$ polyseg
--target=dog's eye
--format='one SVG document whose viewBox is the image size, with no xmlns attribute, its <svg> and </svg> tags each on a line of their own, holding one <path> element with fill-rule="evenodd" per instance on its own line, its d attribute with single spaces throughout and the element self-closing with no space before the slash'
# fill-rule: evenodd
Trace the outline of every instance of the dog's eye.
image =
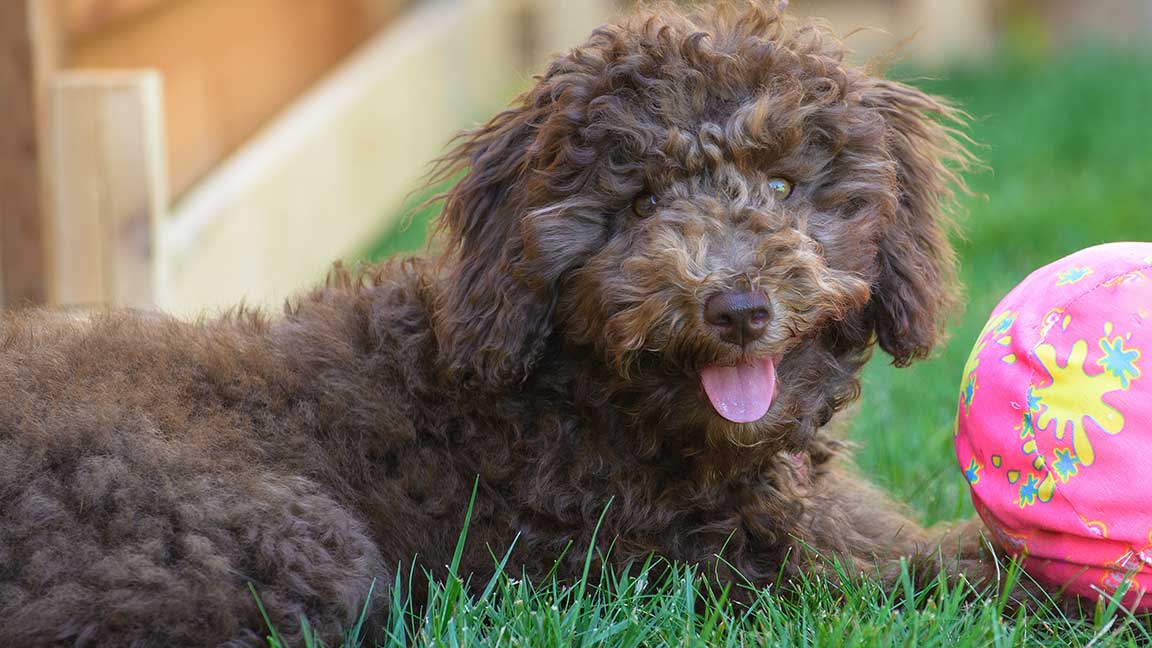
<svg viewBox="0 0 1152 648">
<path fill-rule="evenodd" d="M 791 181 L 781 178 L 773 178 L 768 181 L 768 186 L 778 200 L 785 200 L 793 194 L 794 185 Z"/>
<path fill-rule="evenodd" d="M 634 199 L 632 206 L 634 213 L 638 216 L 644 218 L 652 215 L 657 209 L 659 202 L 656 196 L 652 194 L 646 193 L 638 196 Z"/>
</svg>

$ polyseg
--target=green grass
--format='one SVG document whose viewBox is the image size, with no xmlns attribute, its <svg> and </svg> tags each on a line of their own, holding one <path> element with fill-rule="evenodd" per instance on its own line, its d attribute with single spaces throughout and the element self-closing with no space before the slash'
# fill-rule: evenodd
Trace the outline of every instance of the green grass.
<svg viewBox="0 0 1152 648">
<path fill-rule="evenodd" d="M 962 365 L 978 330 L 999 298 L 1032 269 L 1085 246 L 1112 240 L 1152 240 L 1152 56 L 1083 49 L 1051 60 L 990 64 L 938 73 L 939 80 L 914 81 L 929 91 L 956 99 L 973 117 L 970 133 L 983 146 L 978 152 L 992 170 L 969 177 L 977 196 L 965 199 L 964 240 L 957 241 L 968 304 L 952 326 L 951 340 L 934 359 L 907 369 L 893 369 L 880 354 L 866 370 L 864 396 L 854 415 L 850 437 L 860 445 L 859 463 L 867 474 L 913 506 L 929 522 L 971 515 L 967 491 L 953 457 L 951 432 Z M 868 584 L 836 587 L 816 579 L 802 583 L 800 596 L 785 601 L 766 593 L 747 609 L 726 604 L 727 593 L 705 590 L 683 567 L 659 582 L 603 574 L 605 586 L 528 584 L 503 574 L 489 584 L 481 597 L 470 597 L 457 579 L 434 585 L 423 615 L 395 608 L 383 645 L 578 645 L 659 646 L 663 645 L 870 646 L 1148 645 L 1152 638 L 1114 605 L 1098 610 L 1090 621 L 1068 621 L 1054 611 L 1028 615 L 1004 613 L 1002 599 L 991 594 L 965 605 L 965 592 L 939 584 L 918 593 L 908 584 L 891 593 Z M 384 237 L 372 250 L 373 257 L 421 247 L 429 211 L 424 211 L 401 232 Z"/>
<path fill-rule="evenodd" d="M 690 568 L 675 566 L 655 577 L 655 562 L 633 575 L 600 574 L 602 584 L 595 588 L 586 580 L 565 587 L 554 581 L 535 586 L 503 574 L 488 582 L 478 596 L 467 595 L 466 581 L 451 577 L 447 583 L 432 583 L 425 612 L 407 611 L 401 597 L 393 595 L 391 611 L 381 636 L 369 644 L 360 625 L 350 631 L 347 646 L 579 646 L 654 647 L 771 646 L 916 647 L 1076 645 L 1147 646 L 1152 640 L 1148 630 L 1114 603 L 1102 608 L 1091 621 L 1071 622 L 1054 613 L 1030 616 L 1006 611 L 1002 600 L 990 597 L 972 605 L 968 591 L 938 582 L 917 591 L 908 576 L 893 592 L 885 591 L 868 582 L 833 587 L 827 580 L 811 579 L 803 583 L 797 595 L 784 599 L 765 589 L 746 606 L 729 603 L 730 590 L 714 590 Z M 274 648 L 289 646 L 277 633 L 269 631 L 269 644 Z M 303 644 L 308 648 L 323 645 L 313 637 Z M 394 593 L 404 589 L 398 581 L 390 590 Z"/>
</svg>

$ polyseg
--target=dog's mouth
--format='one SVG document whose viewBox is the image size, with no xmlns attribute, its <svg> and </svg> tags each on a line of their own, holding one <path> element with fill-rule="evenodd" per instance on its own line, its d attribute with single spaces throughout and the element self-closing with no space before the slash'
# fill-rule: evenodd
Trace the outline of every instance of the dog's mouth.
<svg viewBox="0 0 1152 648">
<path fill-rule="evenodd" d="M 747 423 L 757 421 L 767 413 L 776 396 L 777 380 L 775 359 L 766 357 L 735 365 L 710 365 L 703 368 L 700 375 L 705 393 L 716 413 L 728 421 L 739 423 Z"/>
</svg>

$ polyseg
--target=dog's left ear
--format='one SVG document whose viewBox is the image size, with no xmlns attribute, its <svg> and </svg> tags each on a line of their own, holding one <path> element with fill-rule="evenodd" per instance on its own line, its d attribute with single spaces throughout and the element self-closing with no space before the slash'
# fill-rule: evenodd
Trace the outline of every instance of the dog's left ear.
<svg viewBox="0 0 1152 648">
<path fill-rule="evenodd" d="M 916 89 L 896 82 L 878 80 L 864 98 L 864 103 L 878 111 L 886 125 L 886 145 L 896 168 L 897 196 L 893 220 L 885 225 L 879 243 L 878 263 L 879 269 L 868 310 L 879 346 L 893 357 L 894 365 L 904 366 L 915 360 L 927 357 L 941 336 L 945 321 L 956 300 L 957 288 L 954 253 L 948 238 L 953 224 L 949 214 L 955 189 L 965 190 L 959 172 L 967 168 L 972 158 L 957 137 L 955 127 L 962 124 L 961 113 L 947 104 Z"/>
</svg>

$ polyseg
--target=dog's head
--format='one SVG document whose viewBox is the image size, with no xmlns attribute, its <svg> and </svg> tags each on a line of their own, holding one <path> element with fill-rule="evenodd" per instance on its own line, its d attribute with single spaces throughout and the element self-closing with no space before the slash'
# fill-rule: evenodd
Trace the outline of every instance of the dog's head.
<svg viewBox="0 0 1152 648">
<path fill-rule="evenodd" d="M 968 154 L 950 137 L 954 110 L 912 87 L 876 78 L 846 63 L 840 42 L 820 27 L 789 25 L 775 8 L 750 3 L 685 15 L 671 6 L 597 30 L 585 44 L 555 59 L 531 90 L 486 124 L 466 134 L 441 164 L 444 177 L 467 171 L 447 196 L 442 221 L 450 279 L 444 284 L 436 330 L 449 368 L 492 386 L 522 381 L 551 346 L 585 349 L 613 372 L 621 386 L 654 391 L 650 402 L 733 439 L 750 442 L 802 420 L 820 423 L 856 392 L 855 372 L 874 340 L 901 365 L 928 354 L 940 335 L 942 319 L 953 299 L 954 267 L 944 210 Z"/>
</svg>

